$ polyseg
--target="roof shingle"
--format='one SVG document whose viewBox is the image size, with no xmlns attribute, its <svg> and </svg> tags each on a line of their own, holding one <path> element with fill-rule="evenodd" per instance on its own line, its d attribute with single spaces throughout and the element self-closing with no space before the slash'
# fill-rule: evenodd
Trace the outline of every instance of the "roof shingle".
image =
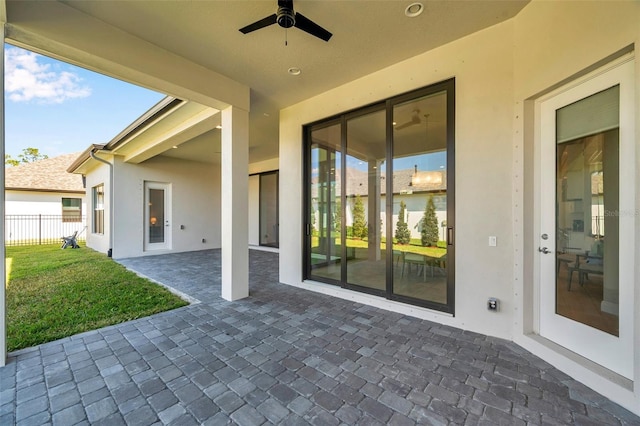
<svg viewBox="0 0 640 426">
<path fill-rule="evenodd" d="M 68 173 L 66 170 L 71 163 L 78 157 L 79 153 L 71 153 L 62 155 L 55 157 L 5 168 L 5 186 L 6 190 L 48 191 L 59 192 L 72 192 L 85 193 L 81 176 Z"/>
</svg>

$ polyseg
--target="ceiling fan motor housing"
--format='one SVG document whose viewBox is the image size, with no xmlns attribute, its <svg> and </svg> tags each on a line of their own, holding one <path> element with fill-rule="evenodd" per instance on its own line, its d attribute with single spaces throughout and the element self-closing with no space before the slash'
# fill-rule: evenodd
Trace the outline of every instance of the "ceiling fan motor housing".
<svg viewBox="0 0 640 426">
<path fill-rule="evenodd" d="M 292 28 L 295 24 L 295 15 L 293 9 L 285 6 L 279 6 L 277 13 L 277 22 L 280 27 L 287 28 Z"/>
</svg>

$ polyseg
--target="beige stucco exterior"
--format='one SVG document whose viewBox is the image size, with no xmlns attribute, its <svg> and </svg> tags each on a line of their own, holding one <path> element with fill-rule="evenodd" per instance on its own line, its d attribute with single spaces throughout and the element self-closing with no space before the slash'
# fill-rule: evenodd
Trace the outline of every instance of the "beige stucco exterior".
<svg viewBox="0 0 640 426">
<path fill-rule="evenodd" d="M 640 270 L 634 270 L 635 326 L 635 363 L 633 380 L 629 381 L 611 374 L 535 335 L 536 284 L 533 279 L 538 240 L 535 226 L 533 181 L 537 175 L 533 169 L 534 115 L 527 102 L 564 82 L 570 77 L 584 72 L 631 45 L 640 45 L 640 8 L 637 3 L 583 2 L 533 2 L 513 19 L 374 73 L 283 110 L 280 121 L 280 162 L 289 166 L 281 169 L 280 203 L 290 207 L 281 211 L 281 221 L 291 225 L 280 230 L 280 273 L 282 282 L 374 305 L 450 325 L 516 341 L 538 355 L 635 412 L 640 409 Z M 305 124 L 453 77 L 456 83 L 456 271 L 456 304 L 454 317 L 373 297 L 318 283 L 302 281 L 302 221 L 303 169 L 300 152 L 302 144 L 300 128 Z M 502 309 L 496 314 L 485 309 L 487 297 L 498 297 Z M 635 85 L 636 132 L 640 127 L 637 109 L 640 104 L 639 86 Z M 635 233 L 635 265 L 640 264 L 640 237 Z M 487 236 L 497 236 L 498 247 L 488 247 Z M 640 67 L 636 67 L 636 81 L 640 81 Z M 636 153 L 636 164 L 640 165 L 639 149 Z M 636 229 L 640 228 L 640 218 L 636 217 Z M 640 175 L 636 167 L 636 182 Z"/>
<path fill-rule="evenodd" d="M 244 295 L 247 273 L 245 244 L 252 241 L 244 212 L 255 206 L 255 187 L 247 175 L 279 168 L 280 178 L 280 227 L 280 282 L 517 342 L 525 348 L 633 412 L 640 415 L 640 267 L 632 270 L 633 336 L 633 368 L 630 377 L 621 377 L 537 335 L 538 286 L 537 275 L 538 243 L 537 181 L 544 170 L 536 169 L 536 114 L 533 101 L 559 86 L 640 45 L 640 4 L 634 1 L 570 2 L 533 1 L 512 19 L 375 72 L 279 111 L 279 164 L 249 165 L 245 151 L 249 87 L 235 83 L 219 92 L 211 81 L 227 83 L 228 79 L 139 41 L 140 57 L 121 59 L 116 43 L 127 43 L 127 35 L 118 33 L 115 42 L 100 47 L 101 67 L 116 75 L 227 111 L 223 120 L 222 167 L 158 157 L 136 165 L 115 158 L 114 219 L 114 258 L 145 255 L 142 233 L 144 181 L 171 182 L 174 200 L 172 241 L 175 252 L 219 247 L 223 249 L 223 283 L 233 282 L 228 272 L 234 272 L 243 286 L 238 292 L 223 284 L 223 296 L 231 300 Z M 456 251 L 455 316 L 350 291 L 335 286 L 303 281 L 303 196 L 302 131 L 303 125 L 455 77 Z M 65 50 L 63 42 L 77 49 L 67 49 L 66 56 L 78 63 L 89 62 L 92 46 L 73 40 L 48 42 L 46 30 L 29 41 L 41 48 Z M 102 182 L 109 191 L 109 167 L 99 164 L 87 177 L 87 190 Z M 635 215 L 635 233 L 630 237 L 635 266 L 640 264 L 640 215 Z M 634 91 L 635 141 L 640 140 L 640 83 Z M 103 252 L 109 248 L 108 227 L 103 236 L 88 234 L 88 243 Z M 485 308 L 488 296 L 500 299 L 500 311 L 492 313 Z M 113 30 L 97 21 L 91 30 L 113 37 Z M 634 183 L 640 181 L 640 148 L 636 150 Z M 497 236 L 497 247 L 488 247 L 487 236 Z M 163 60 L 176 60 L 176 67 L 162 67 Z M 635 58 L 635 81 L 640 82 L 640 69 Z M 636 189 L 634 204 L 640 212 L 640 195 Z M 47 8 L 60 8 L 49 4 L 40 13 L 45 16 Z M 20 28 L 14 30 L 13 37 L 20 37 Z M 231 143 L 237 137 L 242 149 Z M 234 207 L 243 216 L 233 217 Z M 131 68 L 121 65 L 128 60 Z"/>
<path fill-rule="evenodd" d="M 181 252 L 216 248 L 220 248 L 220 169 L 209 164 L 192 162 L 166 157 L 157 157 L 140 164 L 125 164 L 120 157 L 115 156 L 114 176 L 115 184 L 114 198 L 115 210 L 110 207 L 109 169 L 107 165 L 100 164 L 87 174 L 87 198 L 91 206 L 92 188 L 100 184 L 105 184 L 105 227 L 104 234 L 89 233 L 87 240 L 89 247 L 106 253 L 109 248 L 113 248 L 113 258 L 123 258 L 171 252 Z M 144 182 L 167 183 L 171 185 L 171 248 L 167 250 L 146 251 L 144 245 Z M 113 210 L 115 216 L 114 243 L 109 245 L 109 227 L 111 222 L 109 216 Z M 88 230 L 92 229 L 92 216 L 89 210 L 88 219 Z"/>
</svg>

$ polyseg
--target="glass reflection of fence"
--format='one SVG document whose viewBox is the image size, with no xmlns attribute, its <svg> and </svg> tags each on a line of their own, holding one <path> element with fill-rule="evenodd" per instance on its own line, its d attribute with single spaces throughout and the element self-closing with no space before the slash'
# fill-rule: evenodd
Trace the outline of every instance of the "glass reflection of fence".
<svg viewBox="0 0 640 426">
<path fill-rule="evenodd" d="M 61 243 L 61 237 L 71 236 L 74 232 L 78 232 L 78 241 L 85 241 L 87 232 L 83 232 L 85 225 L 85 216 L 59 215 L 5 215 L 5 246 L 12 246 L 54 244 Z"/>
</svg>

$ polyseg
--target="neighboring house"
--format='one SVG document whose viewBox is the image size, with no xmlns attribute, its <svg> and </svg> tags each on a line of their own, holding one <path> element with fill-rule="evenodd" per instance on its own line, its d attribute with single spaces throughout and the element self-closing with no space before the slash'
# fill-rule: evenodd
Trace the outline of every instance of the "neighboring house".
<svg viewBox="0 0 640 426">
<path fill-rule="evenodd" d="M 302 14 L 330 27 L 334 37 L 327 43 L 293 28 L 287 34 L 276 25 L 245 35 L 237 29 L 275 11 L 276 2 L 6 2 L 5 40 L 172 95 L 109 143 L 89 149 L 70 169 L 87 177 L 90 245 L 119 257 L 220 247 L 222 298 L 234 300 L 249 296 L 248 242 L 270 241 L 277 230 L 281 283 L 512 341 L 635 413 L 640 414 L 640 166 L 640 70 L 636 51 L 640 43 L 640 2 L 480 1 L 470 2 L 426 2 L 421 16 L 403 2 L 296 2 Z M 353 175 L 363 187 L 368 224 L 383 216 L 386 235 L 392 233 L 399 200 L 410 195 L 394 188 L 408 188 L 394 171 L 410 170 L 416 163 L 423 172 L 445 171 L 446 209 L 445 255 L 404 254 L 374 232 L 367 241 L 348 241 L 334 232 L 349 213 L 349 177 L 354 170 L 366 171 L 367 179 Z M 249 212 L 256 210 L 259 178 L 250 175 L 279 170 L 277 190 L 265 173 L 264 191 L 277 192 L 278 204 L 264 202 L 266 211 L 277 211 L 278 219 L 249 225 Z M 400 261 L 431 267 L 432 274 L 412 283 L 397 268 Z M 526 373 L 507 361 L 502 373 L 514 380 L 526 380 Z M 498 310 L 487 310 L 489 297 L 498 299 Z M 316 237 L 311 230 L 314 219 L 325 240 Z M 474 334 L 469 334 L 470 351 L 475 349 Z"/>
<path fill-rule="evenodd" d="M 61 237 L 70 235 L 77 231 L 81 232 L 84 225 L 84 217 L 86 213 L 85 190 L 81 176 L 69 174 L 66 170 L 79 154 L 72 153 L 5 168 L 5 242 L 10 245 L 26 241 L 57 242 Z"/>
<path fill-rule="evenodd" d="M 400 204 L 403 200 L 406 206 L 405 217 L 412 238 L 420 239 L 421 223 L 429 198 L 433 199 L 439 226 L 443 228 L 439 239 L 445 241 L 446 215 L 446 170 L 431 170 L 419 171 L 417 165 L 410 169 L 394 171 L 393 188 L 393 212 L 391 218 L 393 232 L 399 217 Z M 369 216 L 369 210 L 377 211 L 377 214 L 381 237 L 386 237 L 386 216 L 384 212 L 384 208 L 372 206 L 369 201 L 369 183 L 371 178 L 382 183 L 378 189 L 379 197 L 373 196 L 377 205 L 384 206 L 386 202 L 386 172 L 370 174 L 366 171 L 351 166 L 347 171 L 347 184 L 345 190 L 347 205 L 345 211 L 346 227 L 353 226 L 353 211 L 356 195 L 361 198 L 364 208 L 365 217 L 373 218 L 373 213 Z M 314 175 L 311 179 L 310 195 L 312 215 L 316 217 L 312 221 L 314 229 L 318 232 L 323 212 L 318 207 L 323 203 L 318 194 L 322 191 L 318 177 Z M 341 177 L 338 173 L 332 183 L 334 193 L 342 193 Z M 332 215 L 339 214 L 333 210 Z"/>
</svg>

